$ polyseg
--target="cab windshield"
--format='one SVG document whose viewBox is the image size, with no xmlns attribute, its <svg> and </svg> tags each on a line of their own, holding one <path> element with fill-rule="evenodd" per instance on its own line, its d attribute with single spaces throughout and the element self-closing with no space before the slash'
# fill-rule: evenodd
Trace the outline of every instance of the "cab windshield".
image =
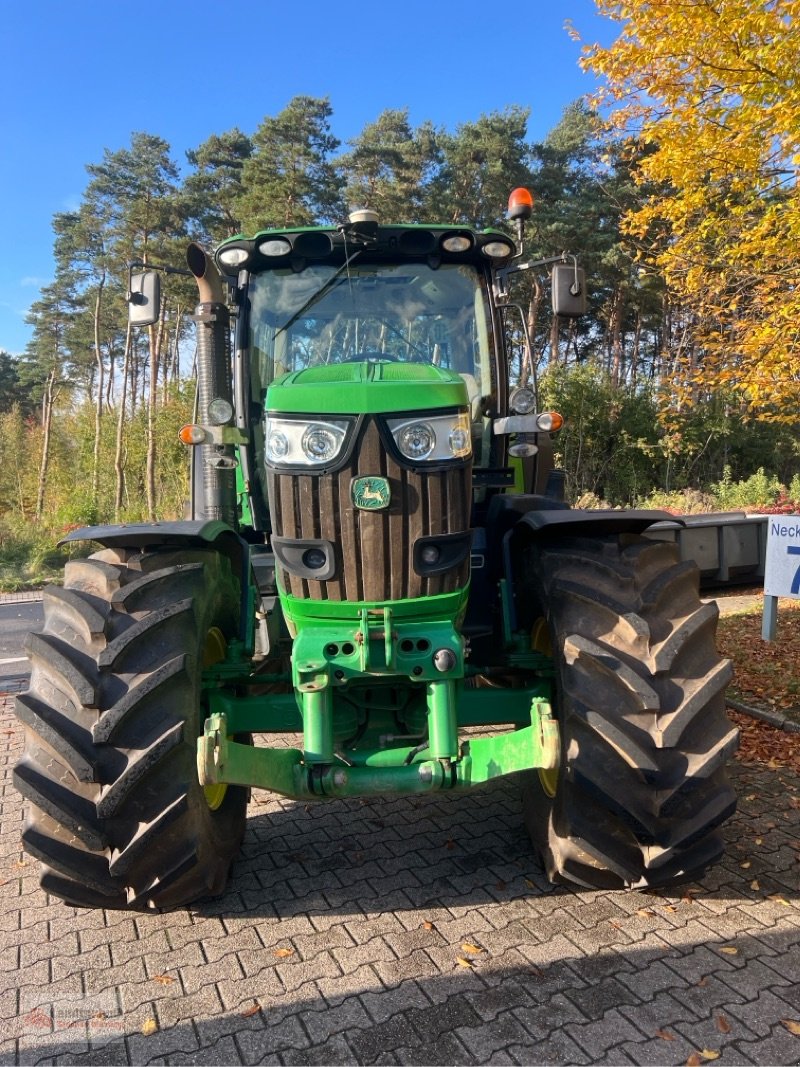
<svg viewBox="0 0 800 1067">
<path fill-rule="evenodd" d="M 281 268 L 251 276 L 249 293 L 251 369 L 261 391 L 278 375 L 328 364 L 362 361 L 426 362 L 461 374 L 466 383 L 474 418 L 479 417 L 480 399 L 493 393 L 489 335 L 490 321 L 485 284 L 479 272 L 471 265 L 444 264 L 435 269 L 424 263 L 388 264 L 351 262 L 348 267 L 316 263 L 299 272 Z"/>
</svg>

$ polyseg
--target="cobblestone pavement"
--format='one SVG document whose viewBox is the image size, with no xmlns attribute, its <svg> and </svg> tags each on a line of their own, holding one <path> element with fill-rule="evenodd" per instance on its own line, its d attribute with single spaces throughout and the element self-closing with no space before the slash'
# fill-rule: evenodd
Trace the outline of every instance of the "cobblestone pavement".
<svg viewBox="0 0 800 1067">
<path fill-rule="evenodd" d="M 738 764 L 732 769 L 740 795 L 740 812 L 728 826 L 729 850 L 723 862 L 683 896 L 548 890 L 531 856 L 522 829 L 516 785 L 505 781 L 463 797 L 444 796 L 306 806 L 255 793 L 243 853 L 226 896 L 189 911 L 151 915 L 77 910 L 48 900 L 38 887 L 35 863 L 20 853 L 21 803 L 9 778 L 22 744 L 8 695 L 0 696 L 0 735 L 3 739 L 0 843 L 0 1063 L 111 1064 L 182 1063 L 381 1064 L 685 1064 L 687 1060 L 725 1064 L 797 1064 L 800 1041 L 784 1023 L 800 1019 L 800 915 L 798 877 L 800 779 L 788 772 Z M 23 679 L 4 679 L 6 689 L 20 688 Z"/>
</svg>

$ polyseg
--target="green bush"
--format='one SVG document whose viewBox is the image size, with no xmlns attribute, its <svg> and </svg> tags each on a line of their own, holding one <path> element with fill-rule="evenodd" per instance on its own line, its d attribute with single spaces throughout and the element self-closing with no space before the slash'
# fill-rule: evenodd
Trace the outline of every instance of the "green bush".
<svg viewBox="0 0 800 1067">
<path fill-rule="evenodd" d="M 61 581 L 64 566 L 68 559 L 84 551 L 84 547 L 68 548 L 58 548 L 57 543 L 64 532 L 48 525 L 6 516 L 0 519 L 0 593 L 38 587 L 53 581 Z"/>
<path fill-rule="evenodd" d="M 663 510 L 676 514 L 700 514 L 717 510 L 714 498 L 710 495 L 697 490 L 688 489 L 670 492 L 656 490 L 645 497 L 637 500 L 636 506 L 645 509 Z"/>
<path fill-rule="evenodd" d="M 726 511 L 771 506 L 785 490 L 775 475 L 767 475 L 762 466 L 749 477 L 737 482 L 732 480 L 730 467 L 725 466 L 722 481 L 711 485 L 711 491 L 717 510 Z"/>
</svg>

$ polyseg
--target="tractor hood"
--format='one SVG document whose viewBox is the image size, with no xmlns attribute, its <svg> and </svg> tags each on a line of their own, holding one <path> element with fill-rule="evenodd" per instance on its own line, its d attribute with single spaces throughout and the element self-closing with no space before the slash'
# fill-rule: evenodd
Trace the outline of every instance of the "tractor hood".
<svg viewBox="0 0 800 1067">
<path fill-rule="evenodd" d="M 459 374 L 424 363 L 415 364 L 386 361 L 375 361 L 324 365 L 289 373 L 274 380 L 267 392 L 267 410 L 273 412 L 345 414 L 377 414 L 446 408 L 468 408 L 467 390 L 464 380 Z"/>
</svg>

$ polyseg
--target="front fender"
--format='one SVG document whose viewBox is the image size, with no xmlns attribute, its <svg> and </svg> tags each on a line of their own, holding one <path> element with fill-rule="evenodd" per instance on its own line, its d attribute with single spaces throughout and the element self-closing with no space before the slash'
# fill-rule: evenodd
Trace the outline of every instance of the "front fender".
<svg viewBox="0 0 800 1067">
<path fill-rule="evenodd" d="M 240 636 L 247 648 L 252 648 L 254 581 L 251 574 L 249 545 L 235 530 L 220 520 L 178 520 L 164 522 L 98 525 L 76 529 L 59 541 L 59 545 L 84 541 L 94 541 L 106 547 L 128 547 L 141 550 L 160 547 L 211 547 L 229 558 L 234 573 L 240 576 Z"/>
<path fill-rule="evenodd" d="M 549 510 L 534 509 L 524 513 L 505 535 L 502 543 L 503 570 L 510 587 L 511 626 L 515 629 L 517 624 L 515 603 L 517 595 L 515 565 L 524 546 L 531 543 L 563 537 L 600 537 L 626 533 L 641 534 L 649 527 L 659 522 L 668 521 L 684 525 L 683 520 L 663 511 L 649 510 L 597 510 L 564 508 Z"/>
<path fill-rule="evenodd" d="M 107 546 L 125 544 L 140 548 L 184 542 L 188 544 L 213 543 L 224 535 L 244 543 L 230 526 L 218 520 L 195 521 L 179 520 L 162 522 L 100 525 L 84 527 L 72 531 L 60 541 L 59 545 L 77 541 L 92 540 Z"/>
<path fill-rule="evenodd" d="M 523 514 L 509 533 L 518 535 L 523 532 L 544 537 L 556 535 L 599 536 L 615 533 L 641 533 L 650 526 L 659 522 L 668 521 L 685 525 L 682 519 L 663 511 L 635 509 L 625 510 L 600 510 L 578 509 L 540 510 L 530 510 Z"/>
</svg>

